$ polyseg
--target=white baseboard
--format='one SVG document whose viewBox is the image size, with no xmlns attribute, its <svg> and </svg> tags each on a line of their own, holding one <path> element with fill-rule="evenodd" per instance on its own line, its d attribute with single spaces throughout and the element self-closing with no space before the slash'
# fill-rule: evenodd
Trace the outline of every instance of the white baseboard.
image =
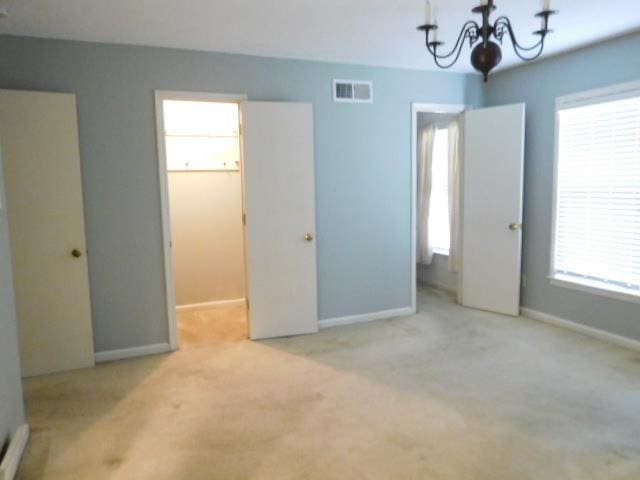
<svg viewBox="0 0 640 480">
<path fill-rule="evenodd" d="M 171 346 L 167 343 L 160 343 L 158 344 L 154 344 L 131 348 L 107 351 L 100 352 L 96 352 L 95 357 L 96 363 L 100 363 L 136 357 L 158 354 L 165 353 L 172 351 Z"/>
<path fill-rule="evenodd" d="M 205 310 L 221 308 L 227 308 L 231 307 L 242 306 L 246 304 L 245 298 L 234 299 L 199 303 L 180 305 L 175 307 L 177 312 L 188 312 Z"/>
<path fill-rule="evenodd" d="M 341 317 L 319 320 L 318 325 L 320 329 L 343 325 L 347 325 L 385 319 L 402 316 L 412 315 L 414 311 L 410 306 L 401 308 L 356 315 Z"/>
<path fill-rule="evenodd" d="M 625 337 L 602 330 L 565 319 L 541 312 L 528 308 L 523 307 L 521 310 L 521 315 L 526 317 L 559 327 L 563 328 L 619 346 L 636 351 L 640 351 L 640 341 Z"/>
<path fill-rule="evenodd" d="M 457 295 L 457 289 L 454 287 L 449 286 L 439 282 L 435 282 L 418 280 L 418 282 L 420 285 L 428 287 L 437 289 L 453 295 Z"/>
<path fill-rule="evenodd" d="M 29 438 L 29 426 L 25 423 L 17 429 L 10 443 L 5 455 L 0 464 L 0 480 L 13 480 L 17 471 Z"/>
</svg>

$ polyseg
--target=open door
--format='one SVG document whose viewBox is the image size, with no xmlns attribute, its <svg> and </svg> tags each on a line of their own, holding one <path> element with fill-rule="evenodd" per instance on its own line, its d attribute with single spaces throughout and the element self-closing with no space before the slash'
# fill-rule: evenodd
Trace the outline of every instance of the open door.
<svg viewBox="0 0 640 480">
<path fill-rule="evenodd" d="M 312 333 L 318 330 L 315 230 L 313 115 L 311 103 L 242 102 L 241 107 L 245 241 L 249 335 L 251 339 L 258 339 Z"/>
<path fill-rule="evenodd" d="M 525 104 L 516 104 L 491 108 L 466 111 L 465 116 L 465 137 L 463 182 L 462 258 L 460 288 L 460 303 L 466 306 L 511 315 L 519 315 L 521 267 L 521 245 L 525 117 Z"/>
</svg>

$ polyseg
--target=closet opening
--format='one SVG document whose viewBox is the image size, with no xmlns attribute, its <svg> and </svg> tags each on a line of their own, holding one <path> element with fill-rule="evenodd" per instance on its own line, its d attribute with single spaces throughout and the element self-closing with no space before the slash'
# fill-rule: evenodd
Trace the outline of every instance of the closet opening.
<svg viewBox="0 0 640 480">
<path fill-rule="evenodd" d="M 412 142 L 414 183 L 412 195 L 413 199 L 413 222 L 412 247 L 414 260 L 412 282 L 414 305 L 416 300 L 415 292 L 417 284 L 422 284 L 455 294 L 458 288 L 459 253 L 460 194 L 462 115 L 465 107 L 460 105 L 440 105 L 412 104 L 413 120 Z"/>
<path fill-rule="evenodd" d="M 239 104 L 245 97 L 192 93 L 156 92 L 161 191 L 163 204 L 163 219 L 165 242 L 165 273 L 167 285 L 168 300 L 170 342 L 173 348 L 217 342 L 247 338 L 247 315 L 243 215 L 242 174 Z"/>
</svg>

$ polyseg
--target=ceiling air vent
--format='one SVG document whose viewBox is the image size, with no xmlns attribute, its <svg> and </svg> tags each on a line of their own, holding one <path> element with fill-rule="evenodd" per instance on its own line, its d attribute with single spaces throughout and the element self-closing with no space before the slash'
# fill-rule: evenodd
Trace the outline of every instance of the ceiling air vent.
<svg viewBox="0 0 640 480">
<path fill-rule="evenodd" d="M 361 103 L 371 103 L 373 99 L 372 81 L 343 80 L 335 79 L 333 82 L 333 92 L 334 102 Z"/>
</svg>

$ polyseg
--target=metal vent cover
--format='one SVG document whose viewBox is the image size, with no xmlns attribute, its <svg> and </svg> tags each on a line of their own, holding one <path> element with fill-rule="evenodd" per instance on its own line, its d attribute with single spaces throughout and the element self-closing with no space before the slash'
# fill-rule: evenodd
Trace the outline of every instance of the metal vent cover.
<svg viewBox="0 0 640 480">
<path fill-rule="evenodd" d="M 334 102 L 353 103 L 371 103 L 373 100 L 373 87 L 371 81 L 348 80 L 334 79 L 333 84 L 333 96 Z"/>
</svg>

